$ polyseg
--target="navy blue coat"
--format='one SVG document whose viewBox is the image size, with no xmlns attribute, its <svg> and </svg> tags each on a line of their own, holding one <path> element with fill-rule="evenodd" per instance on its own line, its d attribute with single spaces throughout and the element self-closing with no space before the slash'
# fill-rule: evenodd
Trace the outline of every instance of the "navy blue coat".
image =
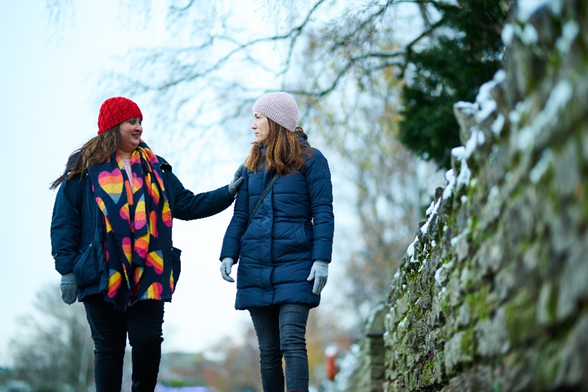
<svg viewBox="0 0 588 392">
<path fill-rule="evenodd" d="M 330 172 L 327 160 L 319 150 L 313 148 L 304 168 L 300 172 L 280 177 L 264 199 L 248 227 L 249 215 L 267 184 L 276 173 L 263 170 L 254 173 L 244 169 L 245 182 L 240 187 L 234 209 L 234 214 L 225 234 L 220 258 L 229 257 L 238 262 L 236 309 L 242 309 L 288 303 L 300 303 L 315 307 L 320 303 L 320 296 L 312 293 L 313 283 L 307 281 L 314 260 L 331 261 L 334 226 L 332 187 Z"/>
<path fill-rule="evenodd" d="M 84 297 L 106 291 L 108 283 L 108 275 L 103 247 L 103 237 L 104 229 L 100 211 L 93 197 L 91 181 L 86 173 L 81 180 L 79 176 L 63 182 L 56 195 L 51 226 L 51 244 L 56 270 L 62 275 L 74 272 L 80 289 L 77 300 L 82 301 Z M 207 217 L 221 212 L 232 204 L 233 198 L 229 195 L 227 186 L 208 192 L 196 194 L 185 188 L 172 172 L 171 165 L 159 156 L 165 188 L 173 218 L 189 220 Z M 176 287 L 181 269 L 179 249 L 173 247 L 171 238 L 161 239 L 169 243 L 168 252 L 162 256 L 164 260 L 172 260 L 174 280 Z"/>
</svg>

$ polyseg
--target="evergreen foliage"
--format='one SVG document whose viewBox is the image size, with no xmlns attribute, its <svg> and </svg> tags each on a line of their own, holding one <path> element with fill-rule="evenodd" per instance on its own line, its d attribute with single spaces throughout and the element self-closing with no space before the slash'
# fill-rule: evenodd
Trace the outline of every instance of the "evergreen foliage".
<svg viewBox="0 0 588 392">
<path fill-rule="evenodd" d="M 441 25 L 437 27 L 429 45 L 421 49 L 417 48 L 409 55 L 410 63 L 413 67 L 411 74 L 407 74 L 407 84 L 403 88 L 403 106 L 401 116 L 399 136 L 402 143 L 422 158 L 433 161 L 441 168 L 449 168 L 451 149 L 461 144 L 459 138 L 459 127 L 453 114 L 453 104 L 458 101 L 474 102 L 480 86 L 492 78 L 495 72 L 501 68 L 503 45 L 501 38 L 501 31 L 506 18 L 499 1 L 493 0 L 459 0 L 434 2 L 433 6 L 441 15 Z"/>
</svg>

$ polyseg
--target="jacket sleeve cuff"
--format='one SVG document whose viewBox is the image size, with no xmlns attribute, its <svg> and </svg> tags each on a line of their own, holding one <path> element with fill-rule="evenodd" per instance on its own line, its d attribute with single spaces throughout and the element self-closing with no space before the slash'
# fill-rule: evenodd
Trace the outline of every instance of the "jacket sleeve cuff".
<svg viewBox="0 0 588 392">
<path fill-rule="evenodd" d="M 73 262 L 71 258 L 65 257 L 55 256 L 55 269 L 62 275 L 64 275 L 73 272 L 74 263 Z"/>
</svg>

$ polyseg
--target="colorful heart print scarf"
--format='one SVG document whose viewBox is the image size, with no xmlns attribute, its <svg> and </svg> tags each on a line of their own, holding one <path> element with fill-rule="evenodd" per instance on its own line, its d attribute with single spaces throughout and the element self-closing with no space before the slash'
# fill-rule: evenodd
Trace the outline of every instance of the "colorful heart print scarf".
<svg viewBox="0 0 588 392">
<path fill-rule="evenodd" d="M 107 162 L 89 167 L 89 176 L 93 186 L 94 197 L 102 213 L 105 229 L 105 241 L 104 246 L 109 277 L 106 300 L 112 302 L 117 309 L 123 310 L 140 300 L 152 299 L 159 300 L 170 300 L 174 287 L 170 249 L 171 243 L 172 216 L 165 190 L 159 161 L 155 155 L 142 140 L 130 159 L 131 173 L 124 171 L 124 163 L 115 152 Z"/>
</svg>

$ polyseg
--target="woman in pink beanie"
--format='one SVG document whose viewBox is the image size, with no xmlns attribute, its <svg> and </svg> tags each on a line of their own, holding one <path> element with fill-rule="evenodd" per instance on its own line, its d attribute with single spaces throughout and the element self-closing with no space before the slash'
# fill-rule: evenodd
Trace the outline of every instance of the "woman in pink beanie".
<svg viewBox="0 0 588 392">
<path fill-rule="evenodd" d="M 84 305 L 95 347 L 94 375 L 97 392 L 121 392 L 123 362 L 127 337 L 132 347 L 132 391 L 155 391 L 161 354 L 164 302 L 170 302 L 180 275 L 180 250 L 172 246 L 172 218 L 189 220 L 207 217 L 221 212 L 231 205 L 242 179 L 238 170 L 230 184 L 213 191 L 196 194 L 185 188 L 172 171 L 171 165 L 164 159 L 154 154 L 142 139 L 143 129 L 141 111 L 135 102 L 123 97 L 112 97 L 101 105 L 98 120 L 98 134 L 69 156 L 64 173 L 53 182 L 51 189 L 59 188 L 56 196 L 51 226 L 51 241 L 56 270 L 62 275 L 61 282 L 62 299 L 69 305 L 79 299 Z"/>
<path fill-rule="evenodd" d="M 309 374 L 305 335 L 309 311 L 319 305 L 321 292 L 327 282 L 328 268 L 331 258 L 334 229 L 333 203 L 331 177 L 327 160 L 319 150 L 310 146 L 302 129 L 297 126 L 298 108 L 293 96 L 284 92 L 265 94 L 253 106 L 253 128 L 256 140 L 253 144 L 242 174 L 245 180 L 238 192 L 232 219 L 226 231 L 220 256 L 222 277 L 229 282 L 235 281 L 230 277 L 232 266 L 238 261 L 236 309 L 249 310 L 258 339 L 263 390 L 267 392 L 284 391 L 284 381 L 288 391 L 309 391 Z M 285 358 L 285 378 L 281 360 Z"/>
</svg>

